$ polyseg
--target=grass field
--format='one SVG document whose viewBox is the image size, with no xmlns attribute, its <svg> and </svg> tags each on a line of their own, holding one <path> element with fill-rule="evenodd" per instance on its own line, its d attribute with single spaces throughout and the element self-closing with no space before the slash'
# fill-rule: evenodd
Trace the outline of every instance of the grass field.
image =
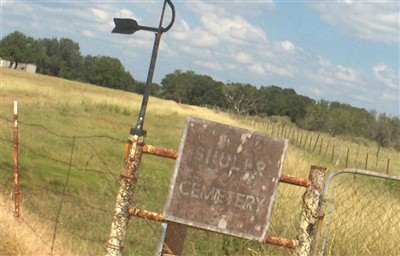
<svg viewBox="0 0 400 256">
<path fill-rule="evenodd" d="M 123 167 L 122 156 L 130 128 L 135 125 L 141 102 L 141 95 L 55 78 L 3 69 L 1 75 L 1 144 L 0 159 L 1 191 L 2 195 L 9 195 L 13 189 L 12 164 L 12 106 L 14 100 L 18 100 L 19 108 L 20 158 L 20 173 L 22 200 L 22 215 L 28 223 L 30 217 L 39 220 L 31 228 L 36 231 L 43 230 L 47 232 L 36 232 L 41 240 L 45 242 L 47 253 L 61 254 L 84 255 L 103 255 L 110 228 L 118 185 L 118 177 Z M 232 117 L 226 113 L 218 112 L 209 109 L 180 104 L 155 98 L 150 98 L 144 126 L 147 131 L 146 144 L 177 150 L 179 145 L 181 133 L 186 116 L 193 116 L 231 125 L 268 132 L 262 127 L 254 126 L 250 123 Z M 184 255 L 289 255 L 290 250 L 189 228 L 185 244 Z M 139 180 L 135 191 L 133 205 L 149 210 L 162 213 L 175 161 L 144 155 L 142 161 Z M 284 184 L 280 184 L 269 231 L 270 235 L 294 239 L 301 206 L 301 199 L 304 189 Z M 139 219 L 130 220 L 124 252 L 128 255 L 153 255 L 159 239 L 160 224 Z M 334 163 L 318 154 L 303 149 L 293 144 L 289 148 L 284 165 L 283 173 L 306 178 L 311 164 L 328 167 L 330 171 L 337 169 Z M 21 248 L 14 236 L 3 236 L 9 246 L 5 246 L 2 241 L 0 255 L 8 250 L 11 254 L 32 255 L 28 248 Z M 393 158 L 398 157 L 398 152 L 388 148 Z M 55 233 L 56 243 L 52 245 Z M 0 207 L 7 207 L 3 202 Z"/>
</svg>

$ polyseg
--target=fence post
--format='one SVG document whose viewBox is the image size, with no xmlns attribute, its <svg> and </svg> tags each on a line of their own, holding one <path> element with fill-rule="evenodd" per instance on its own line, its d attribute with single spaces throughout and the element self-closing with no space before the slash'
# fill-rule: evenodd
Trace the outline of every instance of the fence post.
<svg viewBox="0 0 400 256">
<path fill-rule="evenodd" d="M 313 234 L 316 227 L 318 210 L 319 206 L 320 196 L 322 192 L 326 168 L 312 165 L 310 170 L 309 177 L 311 184 L 307 187 L 306 191 L 303 196 L 303 205 L 300 217 L 299 231 L 298 236 L 299 245 L 296 249 L 296 255 L 301 256 L 305 256 L 309 255 L 313 238 Z"/>
<path fill-rule="evenodd" d="M 303 133 L 301 133 L 301 136 L 299 146 L 302 147 L 303 139 Z"/>
<path fill-rule="evenodd" d="M 387 166 L 386 173 L 389 174 L 390 160 L 390 153 L 388 156 L 387 162 Z"/>
<path fill-rule="evenodd" d="M 315 150 L 320 137 L 320 133 L 318 133 L 318 135 L 314 144 L 313 151 L 314 153 Z"/>
<path fill-rule="evenodd" d="M 306 144 L 308 139 L 309 134 L 307 133 L 303 146 L 303 148 L 306 148 Z"/>
<path fill-rule="evenodd" d="M 379 157 L 379 153 L 381 148 L 379 144 L 378 146 L 378 149 L 376 153 L 376 163 L 375 168 L 378 168 Z"/>
<path fill-rule="evenodd" d="M 15 209 L 14 216 L 19 218 L 20 214 L 20 200 L 19 179 L 19 170 L 18 139 L 18 102 L 14 100 L 14 127 L 13 132 L 14 130 L 13 143 L 13 150 L 14 170 L 14 191 Z"/>
<path fill-rule="evenodd" d="M 181 256 L 183 252 L 184 241 L 186 234 L 186 226 L 178 223 L 169 222 L 167 223 L 163 223 L 162 230 L 162 236 L 156 252 L 156 256 L 163 256 L 172 255 Z"/>
<path fill-rule="evenodd" d="M 120 188 L 117 197 L 114 211 L 114 215 L 109 238 L 107 245 L 107 255 L 112 256 L 117 256 L 122 255 L 122 251 L 124 246 L 124 241 L 126 234 L 127 227 L 129 219 L 129 215 L 128 210 L 131 203 L 134 191 L 138 178 L 143 149 L 144 140 L 144 136 L 134 135 L 133 134 L 129 140 L 130 146 L 130 152 L 128 157 L 126 160 L 126 165 L 122 175 L 121 173 Z"/>
<path fill-rule="evenodd" d="M 319 154 L 321 154 L 322 150 L 323 143 L 324 139 L 322 138 L 320 143 Z"/>
<path fill-rule="evenodd" d="M 367 170 L 368 163 L 369 149 L 367 149 L 366 158 L 365 162 L 365 166 L 364 169 Z"/>
</svg>

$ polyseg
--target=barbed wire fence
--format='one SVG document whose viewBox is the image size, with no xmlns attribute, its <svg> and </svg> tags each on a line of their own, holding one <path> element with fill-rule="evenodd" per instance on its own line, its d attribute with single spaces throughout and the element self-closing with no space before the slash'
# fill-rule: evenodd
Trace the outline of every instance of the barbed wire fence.
<svg viewBox="0 0 400 256">
<path fill-rule="evenodd" d="M 371 147 L 367 141 L 361 138 L 353 138 L 346 142 L 331 136 L 317 132 L 306 131 L 290 124 L 268 121 L 268 122 L 261 118 L 248 116 L 240 118 L 242 121 L 260 130 L 272 135 L 289 138 L 291 143 L 307 151 L 318 155 L 327 161 L 339 168 L 346 168 L 351 167 L 374 171 L 382 173 L 400 175 L 400 152 L 391 153 L 390 149 L 383 148 L 378 145 Z"/>
<path fill-rule="evenodd" d="M 32 224 L 22 211 L 19 221 L 25 223 L 46 247 L 49 254 L 53 255 L 60 251 L 58 239 L 62 240 L 65 246 L 72 249 L 72 254 L 82 254 L 97 255 L 103 253 L 109 232 L 109 224 L 112 220 L 116 191 L 118 187 L 120 171 L 123 167 L 122 154 L 126 141 L 106 135 L 69 135 L 61 134 L 43 125 L 19 121 L 21 138 L 19 142 L 20 160 L 20 181 L 23 207 L 31 212 L 50 229 L 46 232 Z M 228 253 L 232 255 L 247 255 L 262 254 L 287 255 L 293 253 L 291 249 L 272 246 L 192 229 L 188 231 L 187 250 L 202 255 L 206 253 Z M 302 206 L 301 196 L 304 191 L 300 189 L 288 188 L 283 183 L 278 191 L 278 201 L 275 207 L 276 214 L 272 217 L 270 231 L 272 235 L 288 237 L 295 240 L 300 211 Z M 161 241 L 161 224 L 144 219 L 134 218 L 139 228 L 128 229 L 125 253 L 137 255 L 153 255 L 157 244 Z M 156 212 L 162 212 L 165 200 L 161 197 L 153 202 L 146 201 L 152 193 L 153 188 L 165 190 L 166 197 L 169 181 L 162 180 L 163 185 L 155 184 L 154 180 L 161 177 L 152 177 L 152 180 L 140 183 L 133 205 Z M 1 136 L 3 160 L 2 174 L 5 187 L 4 191 L 12 191 L 12 173 L 3 172 L 7 169 L 12 170 L 11 162 L 3 161 L 7 158 L 11 159 L 12 145 L 12 120 L 0 116 L 2 132 Z M 294 211 L 286 211 L 289 206 Z M 144 170 L 148 162 L 144 161 Z M 80 243 L 76 245 L 77 237 Z M 110 146 L 114 150 L 107 150 Z M 286 219 L 283 223 L 280 218 Z"/>
<path fill-rule="evenodd" d="M 63 135 L 42 125 L 27 123 L 19 121 L 21 132 L 20 150 L 21 188 L 23 207 L 34 213 L 49 226 L 54 228 L 46 233 L 34 226 L 23 214 L 19 219 L 31 229 L 33 234 L 47 246 L 49 254 L 54 254 L 58 249 L 57 239 L 62 236 L 68 247 L 73 248 L 73 254 L 80 254 L 84 251 L 91 255 L 102 254 L 109 235 L 109 224 L 112 218 L 116 191 L 122 166 L 122 151 L 127 141 L 105 135 Z M 398 226 L 400 220 L 392 215 L 386 217 L 386 211 L 392 212 L 399 216 L 398 201 L 391 199 L 397 185 L 388 185 L 395 188 L 386 193 L 378 193 L 387 189 L 386 185 L 377 185 L 382 190 L 374 190 L 370 183 L 365 181 L 359 186 L 355 186 L 350 179 L 345 179 L 339 185 L 335 185 L 335 205 L 339 202 L 339 197 L 349 198 L 353 195 L 361 196 L 366 200 L 365 204 L 375 205 L 371 209 L 381 209 L 384 203 L 398 205 L 379 213 L 371 212 L 378 217 L 364 219 L 364 222 L 380 223 L 375 218 L 386 223 L 379 226 L 389 229 L 387 222 L 394 227 Z M 271 234 L 295 238 L 298 215 L 292 215 L 300 212 L 302 191 L 293 189 L 280 189 L 286 186 L 282 184 L 278 190 L 278 194 L 270 229 Z M 364 205 L 359 206 L 344 199 L 341 206 L 334 206 L 325 220 L 330 219 L 326 227 L 327 233 L 324 250 L 331 255 L 335 255 L 342 250 L 342 240 L 339 241 L 340 233 L 336 233 L 336 229 L 341 230 L 352 229 L 359 213 L 347 215 L 352 208 L 363 209 Z M 134 219 L 139 228 L 128 230 L 125 253 L 139 255 L 154 255 L 155 246 L 160 240 L 160 224 L 146 220 Z M 236 256 L 246 251 L 250 255 L 254 255 L 255 249 L 262 253 L 277 255 L 289 255 L 289 249 L 265 247 L 228 237 L 221 239 L 222 243 L 209 248 L 198 241 L 199 233 L 189 232 L 189 247 L 195 247 L 199 255 L 223 249 Z M 0 116 L 2 133 L 0 137 L 2 150 L 2 179 L 3 191 L 12 191 L 12 173 L 6 174 L 6 170 L 12 170 L 12 165 L 4 158 L 11 158 L 12 146 L 12 120 Z M 329 155 L 319 139 L 310 140 L 293 130 L 288 129 L 267 127 L 274 135 L 292 137 L 299 144 L 315 152 L 319 150 L 321 154 Z M 162 212 L 164 204 L 163 197 L 153 202 L 139 199 L 141 194 L 152 194 L 152 186 L 141 183 L 134 204 L 140 207 L 149 208 L 156 212 Z M 348 238 L 350 242 L 356 235 L 370 241 L 369 236 L 365 237 L 367 232 L 374 233 L 376 229 L 366 229 Z M 219 236 L 202 231 L 201 237 L 207 237 L 211 240 Z M 50 141 L 53 147 L 43 148 L 40 140 Z M 364 245 L 348 252 L 353 252 L 368 247 L 368 243 L 358 243 Z M 388 247 L 398 249 L 397 245 L 392 246 L 393 241 L 388 241 Z M 400 239 L 397 232 L 389 234 Z M 77 237 L 81 242 L 80 246 L 75 244 Z M 140 243 L 141 247 L 127 246 Z M 107 150 L 107 148 L 119 148 L 122 150 Z M 375 238 L 376 248 L 381 246 Z M 377 233 L 384 234 L 384 229 L 380 229 Z M 386 255 L 396 255 L 393 250 Z M 169 183 L 164 181 L 166 190 Z M 356 202 L 361 202 L 357 196 Z M 339 219 L 341 224 L 335 224 Z M 110 152 L 115 155 L 109 157 Z"/>
<path fill-rule="evenodd" d="M 119 183 L 119 176 L 123 163 L 122 154 L 126 141 L 108 135 L 66 135 L 58 133 L 43 125 L 28 123 L 19 120 L 20 138 L 18 145 L 19 149 L 20 188 L 22 208 L 34 213 L 46 226 L 52 228 L 44 234 L 42 227 L 35 227 L 22 210 L 18 221 L 25 224 L 40 241 L 47 247 L 47 252 L 51 255 L 57 254 L 59 244 L 55 242 L 62 235 L 64 241 L 69 241 L 65 246 L 74 248 L 72 254 L 82 254 L 82 250 L 91 255 L 103 254 L 109 232 L 109 225 L 112 219 L 116 193 Z M 12 162 L 13 142 L 12 136 L 13 120 L 0 116 L 1 126 L 2 131 L 0 137 L 2 156 L 1 160 L 2 194 L 11 195 L 13 190 Z M 143 232 L 127 238 L 129 244 L 140 237 L 152 241 L 160 240 L 158 232 Z M 146 247 L 140 255 L 153 254 L 156 244 L 148 242 Z M 140 225 L 150 225 L 151 230 L 159 230 L 158 224 L 139 219 Z M 158 211 L 162 211 L 163 202 L 159 200 L 150 204 Z M 118 152 L 114 152 L 114 157 L 109 157 L 109 147 L 122 149 Z M 134 202 L 138 205 L 148 205 L 148 202 L 138 200 Z M 77 236 L 81 242 L 80 246 L 73 243 Z M 42 140 L 46 140 L 46 144 L 39 143 Z M 131 253 L 128 247 L 126 252 Z"/>
</svg>

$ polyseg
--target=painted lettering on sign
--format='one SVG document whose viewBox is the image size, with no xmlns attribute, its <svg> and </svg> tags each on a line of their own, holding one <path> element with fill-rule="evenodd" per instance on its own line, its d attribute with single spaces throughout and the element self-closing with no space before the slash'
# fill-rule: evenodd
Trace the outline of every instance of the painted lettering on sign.
<svg viewBox="0 0 400 256">
<path fill-rule="evenodd" d="M 225 151 L 221 151 L 217 149 L 211 147 L 207 147 L 209 148 L 198 146 L 200 147 L 195 148 L 193 160 L 210 168 L 214 170 L 228 170 L 232 172 L 239 172 L 252 171 L 263 172 L 266 166 L 265 162 L 260 160 L 255 161 L 251 159 L 238 159 L 238 154 Z"/>
<path fill-rule="evenodd" d="M 220 204 L 233 207 L 240 210 L 254 212 L 259 212 L 262 207 L 263 207 L 266 200 L 265 198 L 260 197 L 228 190 L 223 188 L 213 187 L 198 183 L 189 181 L 185 181 L 179 184 L 179 190 L 180 194 L 186 197 L 189 197 L 195 200 L 204 201 L 208 203 L 208 205 L 212 204 L 216 205 Z"/>
<path fill-rule="evenodd" d="M 164 212 L 165 220 L 250 239 L 265 240 L 277 186 L 288 141 L 243 129 L 194 118 L 188 118 L 186 123 L 181 142 L 178 158 Z"/>
</svg>

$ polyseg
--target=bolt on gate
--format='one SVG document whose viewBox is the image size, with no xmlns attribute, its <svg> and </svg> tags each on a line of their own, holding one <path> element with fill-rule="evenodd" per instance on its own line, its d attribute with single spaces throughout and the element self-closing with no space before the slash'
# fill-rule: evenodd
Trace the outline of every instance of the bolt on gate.
<svg viewBox="0 0 400 256">
<path fill-rule="evenodd" d="M 392 255 L 399 255 L 400 249 L 400 176 L 393 176 L 364 170 L 352 169 L 345 169 L 332 173 L 327 179 L 321 197 L 320 216 L 324 216 L 315 234 L 315 237 L 312 255 L 383 255 L 387 256 Z"/>
</svg>

